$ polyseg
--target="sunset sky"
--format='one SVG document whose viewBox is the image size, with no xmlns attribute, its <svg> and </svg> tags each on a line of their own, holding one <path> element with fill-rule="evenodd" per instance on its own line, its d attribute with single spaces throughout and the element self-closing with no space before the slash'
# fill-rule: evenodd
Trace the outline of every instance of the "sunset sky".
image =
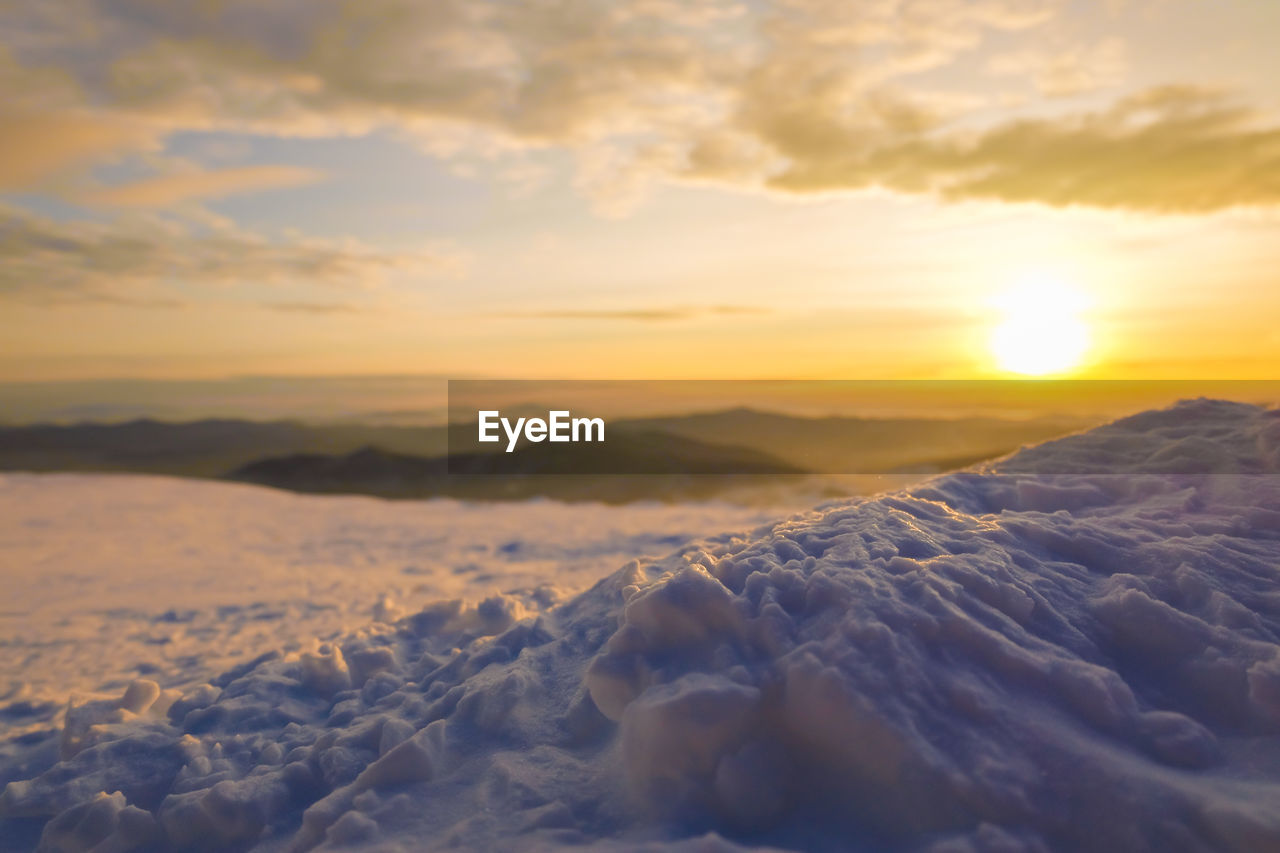
<svg viewBox="0 0 1280 853">
<path fill-rule="evenodd" d="M 1280 4 L 1271 0 L 520 0 L 183 0 L 0 0 L 0 380 L 382 374 L 567 378 L 918 378 L 1003 376 L 1000 323 L 1033 342 L 1063 317 L 1063 300 L 1008 307 L 1035 282 L 1052 282 L 1083 332 L 1079 350 L 1048 369 L 1077 376 L 1144 378 L 1273 378 L 1280 359 L 1280 50 Z"/>
</svg>

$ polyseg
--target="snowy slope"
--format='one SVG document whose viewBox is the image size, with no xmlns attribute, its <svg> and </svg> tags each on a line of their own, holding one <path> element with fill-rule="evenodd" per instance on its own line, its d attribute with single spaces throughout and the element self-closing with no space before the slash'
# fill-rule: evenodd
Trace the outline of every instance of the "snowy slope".
<svg viewBox="0 0 1280 853">
<path fill-rule="evenodd" d="M 1029 850 L 1280 851 L 1280 416 L 1231 402 L 1194 401 L 1028 450 L 985 469 L 943 477 L 902 493 L 820 509 L 748 535 L 707 540 L 658 561 L 635 561 L 569 601 L 549 606 L 525 596 L 496 595 L 476 605 L 439 603 L 398 621 L 372 623 L 334 643 L 246 664 L 178 697 L 138 680 L 117 698 L 72 709 L 59 739 L 59 763 L 0 795 L 5 836 L 13 845 L 41 835 L 45 850 L 197 849 L 203 847 L 264 850 L 616 847 L 684 841 L 689 849 L 1012 851 Z"/>
<path fill-rule="evenodd" d="M 134 475 L 0 474 L 0 580 L 6 592 L 0 611 L 0 706 L 23 702 L 33 711 L 64 703 L 69 691 L 119 691 L 141 674 L 166 686 L 191 686 L 271 647 L 285 650 L 311 638 L 331 636 L 442 598 L 482 599 L 497 592 L 549 602 L 580 591 L 623 562 L 641 554 L 658 555 L 707 532 L 755 526 L 771 518 L 768 512 L 713 503 L 619 507 L 539 501 L 477 505 L 447 499 L 393 502 L 358 496 L 302 496 L 253 486 Z M 42 714 L 0 714 L 0 729 L 42 721 Z"/>
</svg>

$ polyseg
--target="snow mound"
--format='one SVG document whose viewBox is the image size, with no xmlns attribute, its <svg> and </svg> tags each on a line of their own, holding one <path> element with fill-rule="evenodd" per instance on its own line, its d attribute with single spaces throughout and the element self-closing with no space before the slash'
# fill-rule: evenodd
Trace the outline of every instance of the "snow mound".
<svg viewBox="0 0 1280 853">
<path fill-rule="evenodd" d="M 476 604 L 445 602 L 302 653 L 267 654 L 179 697 L 136 681 L 118 699 L 69 711 L 58 760 L 31 779 L 9 783 L 0 799 L 6 834 L 51 851 L 433 849 L 443 848 L 742 849 L 981 851 L 1280 849 L 1280 423 L 1275 411 L 1217 401 L 1193 401 L 1027 450 L 982 469 L 938 478 L 906 492 L 819 509 L 742 537 L 710 539 L 652 563 L 633 562 L 566 603 L 544 606 L 500 594 Z"/>
</svg>

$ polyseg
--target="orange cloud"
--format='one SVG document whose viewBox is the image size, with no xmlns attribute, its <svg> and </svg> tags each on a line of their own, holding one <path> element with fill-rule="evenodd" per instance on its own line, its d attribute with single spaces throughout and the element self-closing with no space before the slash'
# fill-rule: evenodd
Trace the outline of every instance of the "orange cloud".
<svg viewBox="0 0 1280 853">
<path fill-rule="evenodd" d="M 502 314 L 498 317 L 519 319 L 562 320 L 588 320 L 642 322 L 646 323 L 690 320 L 710 316 L 727 316 L 760 315 L 771 313 L 767 308 L 737 305 L 719 305 L 703 307 L 661 307 L 644 309 L 556 310 Z"/>
<path fill-rule="evenodd" d="M 1116 85 L 1124 79 L 1128 64 L 1126 44 L 1119 38 L 1108 38 L 1091 47 L 1077 47 L 1056 51 L 1030 48 L 992 57 L 987 64 L 987 70 L 993 74 L 1030 78 L 1040 92 L 1048 97 L 1070 97 Z"/>
<path fill-rule="evenodd" d="M 87 114 L 53 114 L 21 111 L 13 112 L 0 111 L 0 124 L 4 129 L 0 134 L 0 191 L 22 191 L 36 189 L 72 170 L 82 168 L 97 160 L 124 152 L 150 146 L 154 140 L 154 133 L 143 125 L 116 117 Z"/>
<path fill-rule="evenodd" d="M 323 180 L 325 175 L 317 170 L 283 165 L 262 165 L 207 171 L 190 171 L 158 176 L 126 184 L 105 187 L 83 193 L 78 199 L 94 205 L 114 207 L 145 208 L 167 207 L 188 201 L 214 199 L 233 195 L 306 185 Z"/>
<path fill-rule="evenodd" d="M 274 311 L 286 313 L 321 315 L 336 315 L 360 313 L 362 308 L 347 303 L 321 302 L 281 301 L 261 303 L 261 307 Z"/>
</svg>

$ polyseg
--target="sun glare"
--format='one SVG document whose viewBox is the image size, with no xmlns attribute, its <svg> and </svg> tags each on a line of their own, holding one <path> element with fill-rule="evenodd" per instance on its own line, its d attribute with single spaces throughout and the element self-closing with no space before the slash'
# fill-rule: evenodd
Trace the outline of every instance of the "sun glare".
<svg viewBox="0 0 1280 853">
<path fill-rule="evenodd" d="M 994 302 L 1002 320 L 991 335 L 991 350 L 1001 370 L 1024 375 L 1039 376 L 1065 373 L 1079 366 L 1088 347 L 1089 338 L 1087 325 L 1081 316 L 1087 302 L 1083 294 L 1061 277 L 1050 273 L 1037 273 L 1024 276 Z"/>
</svg>

